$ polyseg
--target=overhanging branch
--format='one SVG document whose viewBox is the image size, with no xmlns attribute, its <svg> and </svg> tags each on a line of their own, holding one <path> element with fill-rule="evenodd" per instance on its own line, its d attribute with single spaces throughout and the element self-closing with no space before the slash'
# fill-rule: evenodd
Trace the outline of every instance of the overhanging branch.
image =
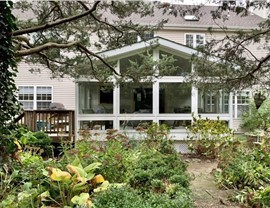
<svg viewBox="0 0 270 208">
<path fill-rule="evenodd" d="M 89 50 L 84 46 L 80 43 L 79 43 L 76 45 L 86 53 L 91 55 L 97 58 L 98 59 L 105 65 L 115 74 L 119 76 L 121 75 L 116 71 L 115 70 L 111 65 L 104 60 L 105 59 L 100 56 L 94 53 Z"/>
<path fill-rule="evenodd" d="M 84 12 L 78 15 L 76 15 L 69 17 L 61 19 L 56 21 L 50 22 L 49 23 L 34 27 L 18 30 L 13 31 L 12 35 L 15 36 L 21 35 L 29 33 L 31 33 L 47 29 L 60 25 L 65 23 L 79 19 L 92 13 L 96 10 L 97 6 L 100 2 L 101 1 L 96 1 L 93 5 L 91 9 Z"/>
<path fill-rule="evenodd" d="M 17 51 L 16 55 L 17 57 L 21 57 L 33 54 L 38 53 L 44 50 L 46 50 L 52 48 L 68 48 L 76 45 L 80 42 L 75 41 L 77 42 L 66 43 L 68 44 L 62 44 L 54 43 L 50 42 L 43 45 L 28 49 Z"/>
</svg>

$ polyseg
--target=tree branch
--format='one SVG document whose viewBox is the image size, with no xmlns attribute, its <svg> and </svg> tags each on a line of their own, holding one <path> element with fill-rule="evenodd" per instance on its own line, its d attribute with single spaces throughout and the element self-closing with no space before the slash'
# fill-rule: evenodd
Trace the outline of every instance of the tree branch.
<svg viewBox="0 0 270 208">
<path fill-rule="evenodd" d="M 24 29 L 18 30 L 13 31 L 13 36 L 16 36 L 28 33 L 31 33 L 47 29 L 63 24 L 67 22 L 73 21 L 77 19 L 79 19 L 92 13 L 96 10 L 97 6 L 100 2 L 101 1 L 96 1 L 90 10 L 87 10 L 87 11 L 80 14 L 65 18 L 45 24 L 38 26 Z"/>
<path fill-rule="evenodd" d="M 102 23 L 112 28 L 118 32 L 120 33 L 120 35 L 117 39 L 118 42 L 120 38 L 123 37 L 123 32 L 115 26 L 105 21 L 100 20 L 92 13 L 90 14 L 92 18 L 98 22 Z M 84 9 L 89 10 L 89 9 L 82 1 L 78 1 L 79 5 L 80 3 Z"/>
<path fill-rule="evenodd" d="M 257 71 L 261 69 L 262 65 L 269 60 L 270 60 L 270 54 L 269 54 L 261 60 L 260 61 L 256 68 L 255 68 L 249 73 L 253 74 Z"/>
<path fill-rule="evenodd" d="M 79 43 L 76 45 L 84 51 L 84 52 L 89 54 L 97 58 L 105 65 L 110 69 L 114 72 L 113 73 L 119 76 L 121 75 L 116 71 L 115 70 L 112 66 L 105 61 L 104 58 L 103 58 L 100 56 L 94 53 L 89 50 L 84 46 L 80 43 Z"/>
<path fill-rule="evenodd" d="M 36 47 L 20 51 L 17 51 L 16 55 L 17 57 L 21 57 L 36 53 L 38 53 L 44 50 L 51 48 L 66 48 L 74 46 L 78 44 L 79 42 L 77 41 L 75 42 L 68 43 L 66 44 L 62 44 L 54 43 L 50 42 Z"/>
</svg>

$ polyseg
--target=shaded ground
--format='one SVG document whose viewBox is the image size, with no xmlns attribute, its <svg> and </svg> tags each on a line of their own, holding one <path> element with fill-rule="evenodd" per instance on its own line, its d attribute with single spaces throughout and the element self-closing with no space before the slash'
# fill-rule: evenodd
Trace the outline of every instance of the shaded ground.
<svg viewBox="0 0 270 208">
<path fill-rule="evenodd" d="M 195 201 L 196 208 L 237 208 L 242 206 L 234 204 L 227 199 L 234 192 L 231 190 L 222 190 L 218 189 L 214 181 L 214 177 L 211 173 L 213 169 L 217 168 L 217 161 L 213 160 L 200 159 L 194 158 L 189 158 L 185 159 L 188 164 L 188 172 L 194 176 L 194 180 L 191 181 L 191 189 L 193 193 Z"/>
</svg>

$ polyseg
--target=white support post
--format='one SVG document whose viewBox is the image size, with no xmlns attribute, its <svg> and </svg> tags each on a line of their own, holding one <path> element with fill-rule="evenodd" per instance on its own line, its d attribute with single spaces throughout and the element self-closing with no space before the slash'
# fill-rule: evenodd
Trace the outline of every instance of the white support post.
<svg viewBox="0 0 270 208">
<path fill-rule="evenodd" d="M 153 111 L 153 115 L 154 115 L 156 119 L 159 113 L 159 84 L 157 80 L 153 83 L 153 99 L 152 97 L 153 107 L 152 105 L 153 109 L 152 109 Z M 153 59 L 154 61 L 159 60 L 159 51 L 158 49 L 154 49 L 153 52 Z M 154 120 L 154 122 L 157 122 L 157 120 Z M 154 67 L 156 67 L 155 65 Z M 159 73 L 158 71 L 157 73 Z"/>
<path fill-rule="evenodd" d="M 116 129 L 120 129 L 119 119 L 118 118 L 120 115 L 120 88 L 118 86 L 114 86 L 113 95 L 113 115 L 114 113 L 113 128 Z M 120 72 L 120 59 L 118 59 L 116 69 L 115 69 L 119 74 Z"/>
<path fill-rule="evenodd" d="M 192 86 L 191 95 L 191 110 L 195 117 L 196 116 L 198 115 L 198 89 L 196 87 Z"/>
<path fill-rule="evenodd" d="M 76 82 L 75 85 L 75 119 L 74 117 L 75 121 L 74 124 L 76 125 L 74 126 L 75 132 L 75 143 L 78 139 L 79 137 L 79 128 L 78 130 L 79 125 L 79 121 L 78 116 L 79 118 L 78 114 L 79 116 L 79 89 L 78 82 Z"/>
<path fill-rule="evenodd" d="M 229 95 L 229 118 L 230 116 L 229 124 L 229 128 L 233 128 L 233 117 L 234 119 L 233 111 L 234 113 L 233 108 L 233 96 L 234 96 L 232 92 L 230 92 Z"/>
</svg>

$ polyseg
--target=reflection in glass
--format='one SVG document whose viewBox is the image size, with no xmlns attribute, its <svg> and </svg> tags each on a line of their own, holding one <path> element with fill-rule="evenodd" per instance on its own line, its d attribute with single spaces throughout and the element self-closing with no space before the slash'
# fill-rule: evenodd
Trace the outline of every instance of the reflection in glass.
<svg viewBox="0 0 270 208">
<path fill-rule="evenodd" d="M 105 85 L 97 82 L 83 82 L 79 83 L 79 112 L 82 114 L 105 114 L 103 113 L 109 114 L 113 113 L 113 86 L 110 84 Z"/>
<path fill-rule="evenodd" d="M 160 83 L 159 93 L 159 100 L 160 98 L 159 107 L 159 112 L 162 113 L 191 113 L 191 86 L 190 84 L 182 83 Z"/>
<path fill-rule="evenodd" d="M 229 93 L 222 91 L 214 91 L 206 90 L 208 91 L 199 90 L 198 93 L 198 113 L 228 113 L 229 111 Z"/>
<path fill-rule="evenodd" d="M 123 130 L 136 130 L 137 128 L 141 128 L 146 129 L 154 122 L 150 120 L 123 120 L 121 121 L 120 122 L 120 129 Z"/>
<path fill-rule="evenodd" d="M 82 130 L 102 130 L 113 129 L 113 121 L 111 120 L 88 120 L 86 121 L 80 121 L 79 124 L 79 129 Z"/>
<path fill-rule="evenodd" d="M 187 129 L 185 128 L 191 125 L 191 120 L 162 120 L 161 119 L 160 124 L 164 124 L 166 125 L 172 129 Z"/>
<path fill-rule="evenodd" d="M 120 87 L 120 113 L 152 113 L 153 98 L 153 94 L 152 85 L 143 84 L 125 83 Z"/>
<path fill-rule="evenodd" d="M 191 63 L 189 59 L 186 59 L 182 57 L 174 55 L 173 57 L 175 60 L 174 65 L 177 66 L 177 69 L 172 71 L 162 71 L 164 70 L 160 69 L 160 75 L 163 76 L 182 76 L 186 75 L 191 72 Z M 167 53 L 162 51 L 160 51 L 160 59 L 167 56 L 168 57 L 172 56 L 172 54 Z"/>
</svg>

